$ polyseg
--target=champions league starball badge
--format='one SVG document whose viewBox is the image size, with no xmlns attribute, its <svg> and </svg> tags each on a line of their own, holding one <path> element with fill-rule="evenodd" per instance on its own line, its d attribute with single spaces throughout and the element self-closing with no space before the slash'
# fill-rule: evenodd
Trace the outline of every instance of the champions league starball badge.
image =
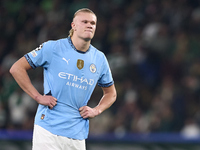
<svg viewBox="0 0 200 150">
<path fill-rule="evenodd" d="M 35 51 L 38 51 L 42 49 L 43 45 L 42 43 L 40 46 L 35 49 Z"/>
<path fill-rule="evenodd" d="M 43 46 L 43 44 L 40 45 L 40 46 L 35 49 L 31 51 L 32 56 L 35 57 L 37 56 L 37 51 L 41 50 Z"/>
<path fill-rule="evenodd" d="M 97 72 L 96 71 L 96 66 L 93 64 L 91 64 L 90 67 L 90 71 L 93 73 Z"/>
</svg>

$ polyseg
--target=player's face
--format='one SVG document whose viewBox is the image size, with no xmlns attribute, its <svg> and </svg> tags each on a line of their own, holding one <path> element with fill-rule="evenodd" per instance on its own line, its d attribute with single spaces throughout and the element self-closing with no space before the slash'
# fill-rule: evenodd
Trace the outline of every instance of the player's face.
<svg viewBox="0 0 200 150">
<path fill-rule="evenodd" d="M 81 12 L 79 12 L 74 19 L 72 23 L 72 27 L 74 30 L 74 32 L 75 36 L 76 36 L 85 40 L 91 40 L 93 38 L 96 28 L 96 23 L 97 19 L 95 15 L 91 13 Z"/>
</svg>

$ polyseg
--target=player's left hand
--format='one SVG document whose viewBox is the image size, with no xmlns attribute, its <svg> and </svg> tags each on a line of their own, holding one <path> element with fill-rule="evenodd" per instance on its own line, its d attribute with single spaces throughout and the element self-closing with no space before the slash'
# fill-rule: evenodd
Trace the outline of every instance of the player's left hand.
<svg viewBox="0 0 200 150">
<path fill-rule="evenodd" d="M 88 106 L 84 106 L 80 108 L 79 109 L 80 114 L 84 119 L 89 118 L 93 118 L 99 114 L 97 109 L 96 108 L 92 108 Z"/>
</svg>

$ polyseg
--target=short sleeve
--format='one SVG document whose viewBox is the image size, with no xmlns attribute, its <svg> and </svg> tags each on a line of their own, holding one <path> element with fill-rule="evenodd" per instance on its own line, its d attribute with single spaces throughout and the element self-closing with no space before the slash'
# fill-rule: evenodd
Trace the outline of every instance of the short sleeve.
<svg viewBox="0 0 200 150">
<path fill-rule="evenodd" d="M 34 69 L 41 66 L 45 68 L 47 68 L 51 62 L 53 55 L 53 53 L 55 42 L 51 41 L 47 41 L 49 42 L 46 42 L 40 45 L 39 47 L 24 55 L 28 62 L 31 66 Z"/>
<path fill-rule="evenodd" d="M 102 55 L 104 56 L 102 61 L 103 61 L 102 65 L 103 64 L 100 77 L 98 81 L 98 85 L 101 87 L 108 87 L 114 84 L 114 83 L 111 71 L 107 60 L 105 56 L 106 55 Z"/>
</svg>

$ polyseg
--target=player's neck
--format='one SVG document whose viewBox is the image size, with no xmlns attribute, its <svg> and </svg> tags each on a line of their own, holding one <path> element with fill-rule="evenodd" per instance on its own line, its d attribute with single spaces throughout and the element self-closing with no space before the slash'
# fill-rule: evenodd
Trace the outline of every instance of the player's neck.
<svg viewBox="0 0 200 150">
<path fill-rule="evenodd" d="M 79 38 L 77 38 L 74 36 L 72 36 L 71 39 L 73 44 L 77 50 L 85 52 L 89 49 L 90 43 L 91 40 L 87 41 L 83 39 Z"/>
</svg>

